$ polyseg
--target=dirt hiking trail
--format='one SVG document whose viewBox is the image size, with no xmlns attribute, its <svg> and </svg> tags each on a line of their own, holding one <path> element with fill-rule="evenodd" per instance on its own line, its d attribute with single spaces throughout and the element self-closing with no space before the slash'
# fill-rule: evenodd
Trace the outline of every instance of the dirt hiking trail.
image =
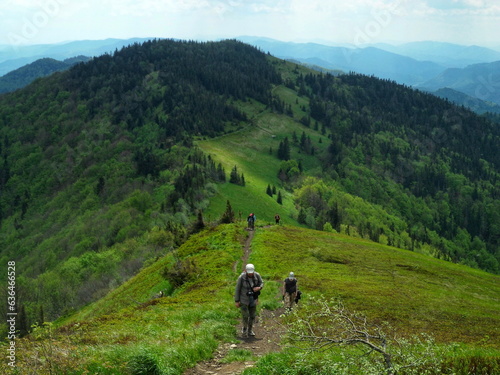
<svg viewBox="0 0 500 375">
<path fill-rule="evenodd" d="M 205 375 L 209 374 L 224 375 L 236 375 L 240 374 L 247 368 L 254 366 L 256 360 L 251 360 L 243 362 L 237 362 L 225 363 L 225 359 L 231 350 L 245 350 L 251 352 L 254 358 L 258 358 L 272 352 L 276 352 L 281 350 L 280 344 L 282 328 L 280 324 L 280 315 L 284 312 L 283 308 L 273 311 L 258 308 L 256 321 L 254 327 L 256 337 L 243 338 L 241 334 L 242 325 L 240 321 L 236 326 L 237 338 L 239 342 L 233 344 L 229 343 L 222 344 L 214 354 L 214 358 L 210 360 L 198 363 L 195 367 L 187 370 L 183 375 Z M 243 247 L 242 264 L 246 266 L 251 250 L 251 245 L 255 232 L 249 229 L 248 236 Z M 237 273 L 237 261 L 233 267 L 234 272 Z"/>
</svg>

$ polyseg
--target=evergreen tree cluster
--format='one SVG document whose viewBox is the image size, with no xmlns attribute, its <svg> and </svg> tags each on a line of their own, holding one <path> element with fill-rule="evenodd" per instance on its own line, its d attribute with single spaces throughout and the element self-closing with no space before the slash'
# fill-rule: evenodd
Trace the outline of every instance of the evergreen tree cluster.
<svg viewBox="0 0 500 375">
<path fill-rule="evenodd" d="M 207 156 L 196 148 L 189 156 L 189 164 L 185 165 L 182 171 L 174 182 L 174 191 L 169 198 L 171 207 L 181 198 L 188 203 L 190 207 L 195 208 L 197 204 L 204 198 L 204 189 L 207 183 L 224 183 L 226 180 L 226 174 L 221 164 L 216 165 L 211 156 Z"/>
<path fill-rule="evenodd" d="M 280 141 L 278 149 L 277 154 L 278 159 L 286 161 L 290 159 L 290 146 L 288 137 L 285 137 L 283 141 Z"/>
<path fill-rule="evenodd" d="M 75 94 L 78 102 L 85 102 L 89 115 L 93 117 L 104 110 L 113 113 L 112 121 L 117 123 L 124 122 L 129 130 L 142 126 L 149 121 L 154 121 L 160 128 L 160 143 L 171 137 L 178 137 L 185 132 L 190 134 L 213 135 L 223 132 L 225 123 L 242 121 L 246 118 L 237 108 L 228 103 L 228 99 L 241 100 L 252 98 L 264 103 L 269 103 L 269 88 L 271 83 L 279 83 L 281 79 L 268 63 L 265 56 L 254 48 L 237 41 L 227 41 L 220 43 L 179 42 L 170 40 L 153 40 L 142 44 L 135 44 L 117 51 L 112 55 L 105 55 L 97 58 L 86 64 L 81 64 L 70 71 L 64 82 L 65 89 Z"/>
<path fill-rule="evenodd" d="M 271 197 L 277 193 L 277 190 L 275 185 L 272 185 L 272 187 L 269 183 L 266 189 L 266 194 L 270 196 Z"/>
<path fill-rule="evenodd" d="M 283 199 L 281 191 L 282 190 L 278 191 L 277 190 L 275 185 L 271 186 L 269 183 L 266 189 L 266 194 L 272 197 L 277 194 L 277 198 L 276 200 L 278 204 L 283 204 Z"/>
<path fill-rule="evenodd" d="M 439 252 L 438 256 L 495 272 L 500 272 L 500 224 L 497 213 L 500 208 L 500 154 L 497 150 L 500 145 L 500 127 L 486 118 L 431 95 L 385 80 L 354 74 L 336 76 L 312 73 L 298 76 L 295 86 L 301 88 L 301 93 L 309 98 L 309 116 L 320 122 L 330 134 L 331 143 L 323 160 L 323 169 L 349 193 L 385 207 L 406 221 L 410 244 L 403 247 L 413 248 L 418 244 L 431 244 Z M 307 209 L 311 208 L 310 216 L 318 218 L 312 225 L 321 228 L 328 220 L 334 228 L 339 225 L 328 212 L 332 207 L 328 201 L 316 207 L 304 201 L 304 210 L 300 219 L 306 221 Z M 370 238 L 378 239 L 384 232 L 381 226 L 367 218 L 364 224 L 356 223 Z"/>
<path fill-rule="evenodd" d="M 231 171 L 230 175 L 229 182 L 238 185 L 245 186 L 246 182 L 245 183 L 245 178 L 243 173 L 239 174 L 237 166 L 235 165 Z"/>
</svg>

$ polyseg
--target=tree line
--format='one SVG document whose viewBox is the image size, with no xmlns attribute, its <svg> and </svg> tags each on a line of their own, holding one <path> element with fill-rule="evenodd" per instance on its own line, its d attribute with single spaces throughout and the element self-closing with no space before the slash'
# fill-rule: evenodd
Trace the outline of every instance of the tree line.
<svg viewBox="0 0 500 375">
<path fill-rule="evenodd" d="M 328 179 L 348 193 L 384 208 L 406 223 L 400 231 L 408 236 L 405 247 L 412 249 L 416 246 L 431 245 L 437 256 L 457 262 L 461 262 L 493 272 L 499 272 L 500 221 L 498 215 L 500 191 L 499 169 L 500 155 L 497 151 L 500 141 L 500 130 L 497 124 L 462 107 L 458 107 L 445 100 L 389 81 L 357 74 L 335 75 L 310 73 L 297 76 L 294 87 L 298 93 L 309 99 L 308 115 L 327 128 L 331 142 L 326 153 L 322 158 L 324 171 Z M 303 211 L 300 218 L 306 223 L 307 208 L 314 219 L 307 220 L 320 230 L 327 221 L 340 230 L 340 224 L 358 225 L 374 240 L 385 234 L 391 244 L 398 244 L 389 236 L 391 223 L 385 226 L 368 218 L 361 220 L 348 213 L 348 202 L 302 199 Z M 278 157 L 282 158 L 283 150 L 287 150 L 287 142 L 283 142 Z"/>
</svg>

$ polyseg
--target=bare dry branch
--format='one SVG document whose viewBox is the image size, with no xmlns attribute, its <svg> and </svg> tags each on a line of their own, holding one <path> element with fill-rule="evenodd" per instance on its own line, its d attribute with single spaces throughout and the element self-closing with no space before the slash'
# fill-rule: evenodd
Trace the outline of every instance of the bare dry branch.
<svg viewBox="0 0 500 375">
<path fill-rule="evenodd" d="M 327 350 L 334 346 L 354 346 L 363 349 L 365 357 L 377 352 L 381 357 L 381 362 L 385 368 L 384 373 L 388 375 L 395 374 L 395 360 L 399 361 L 398 368 L 408 368 L 423 364 L 428 358 L 422 357 L 422 345 L 419 346 L 420 354 L 412 351 L 413 346 L 406 340 L 390 337 L 386 334 L 381 326 L 369 322 L 366 316 L 348 310 L 343 303 L 337 300 L 327 301 L 323 299 L 314 299 L 308 304 L 303 305 L 300 312 L 296 311 L 288 318 L 289 339 L 292 343 L 304 345 L 308 344 L 307 350 L 322 351 Z M 427 355 L 431 352 L 431 345 L 427 345 L 423 352 Z M 415 342 L 420 343 L 417 339 Z"/>
</svg>

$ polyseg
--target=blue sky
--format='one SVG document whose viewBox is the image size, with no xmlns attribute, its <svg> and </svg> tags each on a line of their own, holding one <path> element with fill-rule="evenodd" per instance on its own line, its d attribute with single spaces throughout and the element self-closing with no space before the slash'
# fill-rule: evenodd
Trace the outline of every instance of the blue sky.
<svg viewBox="0 0 500 375">
<path fill-rule="evenodd" d="M 0 5 L 0 44 L 43 44 L 74 40 L 143 37 L 161 37 L 191 39 L 208 39 L 229 38 L 244 35 L 263 36 L 286 41 L 314 41 L 355 44 L 387 42 L 394 44 L 415 41 L 431 40 L 469 45 L 473 44 L 500 48 L 500 0 L 494 0 L 1 0 Z"/>
</svg>

